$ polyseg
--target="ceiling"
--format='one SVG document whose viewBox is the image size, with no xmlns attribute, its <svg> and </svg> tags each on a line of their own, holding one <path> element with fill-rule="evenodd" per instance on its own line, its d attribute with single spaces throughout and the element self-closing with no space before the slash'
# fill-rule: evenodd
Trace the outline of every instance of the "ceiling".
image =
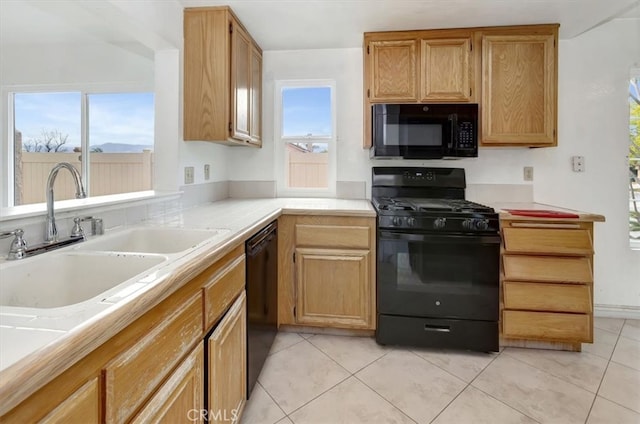
<svg viewBox="0 0 640 424">
<path fill-rule="evenodd" d="M 640 26 L 640 0 L 172 0 L 186 7 L 229 5 L 264 50 L 282 50 L 361 47 L 363 32 L 372 31 L 445 28 L 546 23 L 561 23 L 560 37 L 565 39 L 574 37 L 615 17 L 638 19 Z M 134 38 L 120 27 L 117 16 L 110 14 L 109 4 L 123 0 L 96 1 L 58 0 L 0 0 L 0 44 L 58 43 L 71 42 L 77 43 L 103 41 L 121 45 L 135 42 Z"/>
<path fill-rule="evenodd" d="M 565 39 L 574 37 L 598 25 L 616 17 L 640 18 L 640 0 L 178 0 L 186 7 L 229 5 L 263 50 L 288 50 L 301 49 L 361 47 L 363 32 L 393 30 L 427 29 L 547 23 L 561 23 L 560 37 Z"/>
</svg>

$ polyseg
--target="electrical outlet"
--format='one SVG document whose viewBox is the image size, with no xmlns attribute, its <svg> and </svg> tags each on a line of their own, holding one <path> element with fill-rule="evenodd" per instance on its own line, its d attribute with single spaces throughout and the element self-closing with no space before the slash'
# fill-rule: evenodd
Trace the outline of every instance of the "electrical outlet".
<svg viewBox="0 0 640 424">
<path fill-rule="evenodd" d="M 530 166 L 525 166 L 523 169 L 523 177 L 524 181 L 533 181 L 533 176 L 534 168 Z"/>
<path fill-rule="evenodd" d="M 186 184 L 193 184 L 194 182 L 194 167 L 192 166 L 188 166 L 190 167 L 185 167 L 184 182 Z"/>
<path fill-rule="evenodd" d="M 204 167 L 204 180 L 206 181 L 210 180 L 210 166 L 209 164 L 205 164 Z"/>
<path fill-rule="evenodd" d="M 585 161 L 583 156 L 572 156 L 572 166 L 573 172 L 585 172 Z"/>
</svg>

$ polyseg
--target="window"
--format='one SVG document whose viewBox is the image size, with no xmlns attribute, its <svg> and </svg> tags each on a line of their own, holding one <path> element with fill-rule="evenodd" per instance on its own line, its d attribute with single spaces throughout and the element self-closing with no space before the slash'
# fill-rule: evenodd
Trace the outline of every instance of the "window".
<svg viewBox="0 0 640 424">
<path fill-rule="evenodd" d="M 640 248 L 640 153 L 640 70 L 634 72 L 635 75 L 630 79 L 629 88 L 629 112 L 630 116 L 629 135 L 630 139 L 629 152 L 629 227 L 630 243 L 632 248 Z"/>
<path fill-rule="evenodd" d="M 9 207 L 45 202 L 45 190 L 48 174 L 56 163 L 69 162 L 80 171 L 88 196 L 95 196 L 151 190 L 153 181 L 152 168 L 154 136 L 154 93 L 134 93 L 90 94 L 77 92 L 61 93 L 12 93 L 13 135 L 13 171 L 10 186 L 6 188 L 10 194 Z M 55 200 L 73 199 L 76 193 L 70 175 L 62 171 L 56 181 Z"/>
<path fill-rule="evenodd" d="M 276 85 L 276 150 L 278 157 L 278 195 L 335 196 L 336 155 L 335 138 L 335 83 L 331 81 L 278 81 Z"/>
</svg>

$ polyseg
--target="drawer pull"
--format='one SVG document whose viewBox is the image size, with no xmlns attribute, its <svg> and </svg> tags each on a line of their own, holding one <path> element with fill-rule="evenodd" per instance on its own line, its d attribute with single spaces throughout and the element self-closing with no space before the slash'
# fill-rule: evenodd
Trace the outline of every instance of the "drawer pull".
<svg viewBox="0 0 640 424">
<path fill-rule="evenodd" d="M 431 332 L 435 332 L 450 333 L 451 331 L 450 327 L 445 327 L 433 325 L 425 324 L 424 329 L 426 331 Z"/>
</svg>

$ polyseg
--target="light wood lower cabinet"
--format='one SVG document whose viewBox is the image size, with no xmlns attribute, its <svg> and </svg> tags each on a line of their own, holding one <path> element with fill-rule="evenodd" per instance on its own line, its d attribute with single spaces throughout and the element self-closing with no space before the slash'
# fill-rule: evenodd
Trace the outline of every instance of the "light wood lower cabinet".
<svg viewBox="0 0 640 424">
<path fill-rule="evenodd" d="M 367 328 L 369 324 L 371 291 L 369 269 L 369 250 L 325 249 L 296 248 L 297 293 L 296 312 L 297 324 L 325 325 Z"/>
<path fill-rule="evenodd" d="M 134 424 L 157 423 L 178 423 L 183 422 L 204 423 L 204 395 L 203 391 L 204 361 L 204 347 L 200 343 L 179 366 L 130 423 Z"/>
<path fill-rule="evenodd" d="M 591 343 L 593 338 L 593 223 L 571 220 L 501 220 L 503 247 L 502 245 L 501 300 L 502 315 L 501 326 L 501 345 L 526 346 L 528 341 L 549 343 L 551 347 L 574 350 L 581 350 L 581 343 Z"/>
<path fill-rule="evenodd" d="M 202 422 L 208 411 L 204 411 L 204 360 L 213 372 L 210 380 L 209 407 L 229 411 L 213 422 L 229 422 L 233 410 L 241 411 L 246 393 L 246 344 L 244 243 L 233 248 L 194 278 L 188 281 L 168 297 L 100 346 L 80 359 L 72 366 L 0 418 L 0 423 L 83 423 L 162 422 Z M 218 326 L 209 341 L 209 356 L 204 358 L 204 337 L 219 320 Z"/>
<path fill-rule="evenodd" d="M 284 215 L 279 220 L 279 324 L 370 330 L 375 329 L 375 218 L 324 216 L 304 216 Z"/>
<path fill-rule="evenodd" d="M 193 344 L 202 335 L 202 298 L 199 291 L 185 302 L 177 306 L 176 313 L 147 334 L 137 343 L 129 349 L 123 352 L 106 365 L 103 372 L 105 384 L 105 422 L 110 423 L 121 423 L 127 421 L 188 351 Z"/>
<path fill-rule="evenodd" d="M 244 291 L 225 315 L 207 341 L 208 345 L 208 413 L 209 422 L 220 423 L 236 422 L 240 417 L 246 398 L 246 309 L 246 298 Z"/>
<path fill-rule="evenodd" d="M 52 424 L 57 423 L 64 424 L 99 423 L 101 415 L 100 409 L 99 384 L 99 378 L 94 378 L 85 384 L 59 405 L 39 422 L 43 424 Z"/>
</svg>

